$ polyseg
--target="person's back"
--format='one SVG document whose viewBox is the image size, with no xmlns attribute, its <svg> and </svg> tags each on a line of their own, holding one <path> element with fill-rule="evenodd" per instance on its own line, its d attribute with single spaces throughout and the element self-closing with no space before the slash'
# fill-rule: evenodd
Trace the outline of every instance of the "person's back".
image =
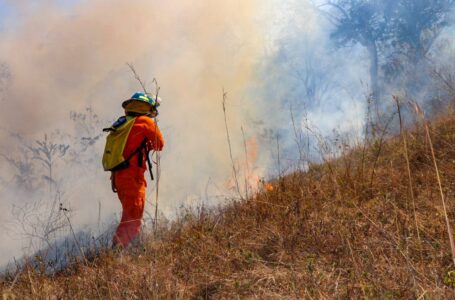
<svg viewBox="0 0 455 300">
<path fill-rule="evenodd" d="M 113 246 L 121 246 L 125 247 L 140 233 L 145 202 L 145 194 L 147 185 L 144 174 L 146 170 L 146 164 L 148 151 L 152 150 L 161 151 L 164 145 L 164 139 L 156 123 L 152 118 L 157 114 L 157 101 L 151 96 L 140 93 L 135 93 L 132 97 L 123 103 L 126 115 L 135 118 L 134 123 L 129 133 L 123 153 L 123 157 L 129 158 L 128 167 L 119 170 L 113 171 L 111 177 L 113 188 L 117 193 L 122 205 L 122 217 L 119 225 L 113 238 Z"/>
<path fill-rule="evenodd" d="M 130 157 L 141 145 L 144 141 L 144 139 L 148 139 L 148 148 L 154 150 L 161 151 L 164 145 L 163 137 L 157 125 L 153 119 L 147 116 L 137 116 L 133 126 L 128 137 L 126 145 L 122 155 L 125 157 Z M 130 168 L 118 171 L 119 174 L 123 173 L 134 172 L 131 170 L 142 172 L 147 168 L 145 163 L 138 164 L 139 156 L 135 155 L 130 158 Z M 143 153 L 142 158 L 142 162 L 145 162 L 145 153 Z M 135 170 L 136 168 L 141 170 Z"/>
</svg>

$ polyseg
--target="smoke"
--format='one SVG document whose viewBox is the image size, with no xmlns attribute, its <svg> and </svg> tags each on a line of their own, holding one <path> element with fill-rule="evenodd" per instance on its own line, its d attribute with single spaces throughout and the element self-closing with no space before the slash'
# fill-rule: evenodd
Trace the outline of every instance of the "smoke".
<svg viewBox="0 0 455 300">
<path fill-rule="evenodd" d="M 267 175 L 285 172 L 298 157 L 293 131 L 316 127 L 323 136 L 330 135 L 334 129 L 339 133 L 347 133 L 355 140 L 361 139 L 370 89 L 369 74 L 370 60 L 364 47 L 357 45 L 338 49 L 330 38 L 335 25 L 313 4 L 319 1 L 237 0 L 197 1 L 134 0 L 0 1 L 0 155 L 0 227 L 0 240 L 7 241 L 0 246 L 0 264 L 21 255 L 21 248 L 30 249 L 30 233 L 38 233 L 33 225 L 45 223 L 46 216 L 53 216 L 54 202 L 68 209 L 75 230 L 88 229 L 100 234 L 103 222 L 117 221 L 121 203 L 110 189 L 109 174 L 102 171 L 100 160 L 104 144 L 104 136 L 101 130 L 123 113 L 120 103 L 140 88 L 125 63 L 132 63 L 150 90 L 154 90 L 153 78 L 157 78 L 164 101 L 160 109 L 159 125 L 163 132 L 166 144 L 162 153 L 159 207 L 163 215 L 173 218 L 181 205 L 219 204 L 222 199 L 236 195 L 227 143 L 222 105 L 223 90 L 227 92 L 227 117 L 234 159 L 239 175 L 239 182 L 255 182 Z M 56 146 L 58 150 L 52 156 L 52 171 L 36 157 L 46 158 L 35 140 Z M 146 211 L 153 212 L 154 184 L 149 184 Z M 453 46 L 439 51 L 447 59 L 453 56 Z M 448 31 L 441 35 L 440 43 L 451 36 Z M 281 166 L 276 164 L 280 148 Z"/>
<path fill-rule="evenodd" d="M 161 88 L 160 96 L 165 100 L 161 107 L 159 124 L 163 132 L 166 143 L 161 159 L 162 175 L 160 183 L 160 209 L 166 216 L 172 216 L 177 208 L 190 198 L 197 203 L 213 201 L 213 197 L 224 192 L 220 186 L 231 178 L 222 107 L 223 87 L 228 93 L 228 125 L 239 132 L 243 113 L 249 110 L 252 104 L 247 97 L 246 89 L 254 80 L 254 68 L 263 53 L 260 1 L 149 1 L 144 0 L 128 1 L 96 0 L 61 5 L 54 1 L 41 1 L 37 4 L 26 1 L 10 1 L 7 6 L 14 13 L 8 17 L 1 35 L 0 48 L 0 62 L 9 70 L 11 78 L 2 93 L 1 128 L 1 151 L 8 158 L 22 159 L 15 151 L 21 147 L 37 147 L 35 139 L 42 141 L 46 133 L 49 143 L 69 145 L 68 153 L 55 156 L 52 182 L 49 186 L 63 206 L 71 210 L 71 219 L 77 229 L 90 227 L 99 222 L 98 214 L 104 219 L 120 211 L 120 203 L 110 189 L 109 174 L 102 171 L 99 159 L 104 145 L 104 136 L 98 137 L 102 128 L 122 114 L 120 103 L 140 88 L 125 63 L 132 63 L 152 91 L 152 78 L 156 77 Z M 1 210 L 2 240 L 8 240 L 11 247 L 1 246 L 1 256 L 9 260 L 13 254 L 11 250 L 25 244 L 11 240 L 21 231 L 10 212 L 11 203 L 21 206 L 33 200 L 25 196 L 25 192 L 13 188 L 17 169 L 3 162 L 1 178 L 10 185 L 2 191 Z M 41 194 L 33 196 L 44 217 L 52 208 L 41 203 L 54 202 L 54 196 L 46 198 L 46 181 L 39 178 Z M 240 135 L 233 134 L 234 155 L 242 154 Z M 95 144 L 85 148 L 81 146 L 81 138 L 89 138 Z M 153 200 L 153 186 L 149 184 L 148 211 Z M 46 168 L 31 161 L 46 175 Z"/>
<path fill-rule="evenodd" d="M 369 61 L 363 50 L 359 46 L 337 50 L 330 37 L 334 25 L 309 1 L 305 2 L 290 0 L 280 6 L 281 23 L 273 37 L 268 58 L 262 65 L 259 73 L 261 85 L 257 97 L 257 102 L 262 102 L 267 112 L 267 138 L 275 141 L 270 144 L 269 151 L 276 161 L 277 153 L 276 138 L 280 141 L 282 164 L 281 171 L 292 170 L 302 150 L 312 159 L 319 159 L 313 134 L 307 131 L 306 126 L 324 136 L 333 136 L 333 130 L 340 134 L 348 134 L 351 141 L 360 141 L 364 123 L 367 102 Z M 305 136 L 298 146 L 296 142 L 296 135 Z M 311 143 L 299 151 L 296 150 L 306 143 L 307 137 Z"/>
<path fill-rule="evenodd" d="M 308 126 L 324 137 L 334 140 L 333 136 L 342 135 L 350 144 L 363 141 L 366 122 L 372 118 L 379 123 L 388 119 L 394 106 L 391 95 L 399 95 L 419 102 L 429 113 L 436 105 L 440 110 L 454 97 L 447 92 L 449 88 L 433 75 L 435 69 L 442 70 L 445 77 L 450 79 L 454 69 L 451 35 L 454 27 L 449 5 L 443 2 L 413 1 L 384 1 L 380 3 L 365 1 L 331 1 L 347 9 L 355 8 L 343 24 L 340 20 L 346 16 L 325 1 L 302 1 L 288 0 L 280 3 L 281 10 L 275 13 L 280 16 L 280 25 L 276 26 L 268 57 L 261 66 L 258 102 L 262 102 L 267 111 L 269 133 L 282 140 L 282 156 L 292 165 L 300 156 L 293 126 L 310 140 L 310 145 L 304 149 L 317 159 L 319 150 L 313 137 L 314 133 L 305 130 Z M 363 30 L 379 33 L 386 32 L 390 34 L 376 39 L 377 57 L 373 56 L 357 33 Z M 374 80 L 370 72 L 376 58 L 378 62 L 376 79 L 381 91 L 376 103 L 372 103 Z M 365 7 L 369 13 L 377 14 L 380 21 L 368 23 L 373 19 L 365 18 Z M 367 116 L 368 108 L 375 111 L 377 106 L 380 113 L 374 112 L 375 116 Z M 423 25 L 423 13 L 432 21 Z M 420 51 L 425 56 L 416 55 Z M 393 7 L 401 8 L 394 12 Z M 372 29 L 365 29 L 367 24 Z"/>
</svg>

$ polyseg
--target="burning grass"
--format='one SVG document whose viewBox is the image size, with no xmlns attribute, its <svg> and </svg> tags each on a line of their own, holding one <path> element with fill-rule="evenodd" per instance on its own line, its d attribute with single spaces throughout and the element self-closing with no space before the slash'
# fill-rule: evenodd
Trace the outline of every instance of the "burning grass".
<svg viewBox="0 0 455 300">
<path fill-rule="evenodd" d="M 284 299 L 350 299 L 354 298 L 455 299 L 455 268 L 453 264 L 438 184 L 428 140 L 423 127 L 406 134 L 415 209 L 410 192 L 406 158 L 401 137 L 390 138 L 379 147 L 376 140 L 369 147 L 353 149 L 338 159 L 311 166 L 307 172 L 297 172 L 281 178 L 248 200 L 231 202 L 223 207 L 182 213 L 179 219 L 158 230 L 157 236 L 145 235 L 142 245 L 120 253 L 106 251 L 85 262 L 76 263 L 59 274 L 47 275 L 38 268 L 25 267 L 17 273 L 6 276 L 0 284 L 4 297 L 35 298 L 93 299 L 98 298 L 123 299 L 189 299 L 231 299 L 235 298 Z M 455 117 L 445 117 L 434 123 L 431 133 L 450 220 L 455 220 Z"/>
</svg>

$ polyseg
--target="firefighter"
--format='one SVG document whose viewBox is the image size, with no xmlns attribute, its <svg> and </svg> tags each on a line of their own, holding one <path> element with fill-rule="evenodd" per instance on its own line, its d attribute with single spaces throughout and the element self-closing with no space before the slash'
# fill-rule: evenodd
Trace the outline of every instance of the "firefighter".
<svg viewBox="0 0 455 300">
<path fill-rule="evenodd" d="M 111 171 L 112 190 L 117 193 L 122 206 L 122 216 L 113 238 L 113 247 L 126 247 L 140 234 L 145 202 L 145 196 L 147 183 L 144 174 L 147 168 L 146 160 L 151 168 L 148 154 L 150 150 L 161 151 L 164 145 L 163 137 L 154 119 L 158 113 L 157 108 L 160 103 L 160 99 L 145 93 L 137 92 L 121 104 L 125 111 L 125 116 L 121 117 L 109 128 L 104 131 L 111 131 L 107 138 L 103 161 L 104 170 Z M 153 176 L 150 168 L 150 174 Z"/>
</svg>

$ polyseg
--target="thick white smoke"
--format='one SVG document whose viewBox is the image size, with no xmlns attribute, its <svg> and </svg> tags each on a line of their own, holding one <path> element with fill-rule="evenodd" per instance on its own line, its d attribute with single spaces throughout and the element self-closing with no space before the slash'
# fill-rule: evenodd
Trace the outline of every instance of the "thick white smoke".
<svg viewBox="0 0 455 300">
<path fill-rule="evenodd" d="M 164 100 L 160 110 L 159 124 L 167 141 L 161 158 L 160 211 L 171 218 L 181 205 L 218 204 L 227 196 L 235 194 L 222 107 L 223 88 L 228 94 L 227 104 L 228 122 L 235 163 L 241 166 L 239 182 L 255 182 L 270 171 L 276 175 L 277 137 L 280 144 L 282 165 L 291 165 L 298 156 L 294 139 L 294 126 L 300 131 L 309 124 L 326 136 L 334 129 L 358 138 L 365 122 L 366 101 L 369 91 L 369 61 L 366 50 L 360 46 L 337 49 L 330 40 L 332 25 L 314 5 L 319 1 L 275 0 L 221 0 L 215 1 L 181 0 L 177 1 L 153 0 L 79 0 L 57 1 L 0 0 L 0 159 L 0 265 L 30 249 L 30 234 L 37 233 L 35 239 L 45 244 L 31 224 L 46 224 L 46 217 L 53 215 L 54 203 L 70 210 L 69 215 L 76 231 L 87 228 L 95 231 L 103 229 L 99 225 L 120 211 L 120 203 L 110 189 L 109 174 L 102 171 L 100 159 L 104 144 L 102 129 L 123 113 L 120 103 L 140 88 L 125 63 L 133 63 L 150 90 L 154 90 L 152 79 L 156 77 L 161 88 L 160 95 Z M 52 172 L 51 177 L 43 152 L 34 153 L 41 147 L 35 140 L 58 146 L 52 156 Z M 153 212 L 154 185 L 149 183 L 147 211 Z M 453 57 L 453 47 L 446 47 L 442 56 Z M 450 36 L 450 30 L 441 35 L 441 43 Z M 245 132 L 246 155 L 241 129 Z M 294 125 L 291 118 L 291 109 L 295 116 Z"/>
<path fill-rule="evenodd" d="M 247 96 L 246 89 L 255 79 L 254 69 L 262 56 L 263 42 L 262 24 L 268 24 L 261 14 L 265 11 L 260 1 L 194 1 L 98 0 L 73 3 L 71 7 L 52 1 L 33 3 L 26 1 L 11 1 L 8 5 L 15 17 L 8 18 L 0 35 L 0 61 L 8 72 L 8 84 L 2 92 L 1 129 L 0 135 L 2 159 L 1 178 L 5 183 L 1 201 L 1 241 L 8 241 L 0 247 L 1 263 L 21 254 L 17 249 L 24 239 L 17 238 L 22 229 L 11 213 L 12 204 L 22 207 L 30 202 L 38 203 L 53 202 L 57 193 L 64 207 L 71 210 L 71 220 L 76 229 L 97 225 L 99 213 L 103 219 L 120 210 L 120 203 L 110 189 L 109 174 L 102 171 L 99 159 L 104 143 L 104 135 L 83 151 L 80 138 L 95 138 L 101 133 L 101 129 L 123 113 L 119 104 L 140 87 L 127 67 L 127 62 L 135 65 L 138 72 L 153 91 L 152 78 L 156 77 L 161 88 L 160 95 L 164 100 L 161 108 L 159 124 L 165 136 L 166 145 L 162 155 L 162 175 L 160 185 L 160 210 L 170 217 L 180 205 L 191 199 L 193 203 L 213 202 L 216 195 L 223 194 L 231 175 L 222 108 L 222 95 L 223 87 L 228 93 L 229 126 L 238 132 L 232 135 L 235 156 L 242 154 L 240 128 L 243 123 L 241 115 L 251 108 L 252 103 Z M 46 196 L 48 181 L 39 178 L 41 195 L 12 189 L 18 169 L 5 158 L 20 160 L 19 148 L 38 147 L 34 140 L 43 140 L 46 133 L 49 142 L 71 146 L 67 153 L 55 154 L 51 187 L 52 197 Z M 35 173 L 47 174 L 48 168 L 35 160 Z M 50 212 L 40 207 L 44 218 Z"/>
</svg>

